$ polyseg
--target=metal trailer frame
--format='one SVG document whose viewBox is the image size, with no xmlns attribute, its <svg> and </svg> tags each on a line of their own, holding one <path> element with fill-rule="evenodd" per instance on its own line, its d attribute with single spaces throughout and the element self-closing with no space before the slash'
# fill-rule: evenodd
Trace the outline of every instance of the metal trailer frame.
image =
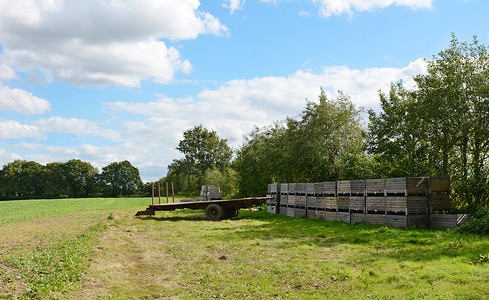
<svg viewBox="0 0 489 300">
<path fill-rule="evenodd" d="M 255 198 L 247 198 L 224 200 L 195 201 L 191 202 L 184 202 L 160 204 L 150 204 L 146 210 L 137 212 L 136 216 L 150 215 L 151 216 L 155 215 L 155 211 L 172 211 L 178 209 L 205 209 L 207 219 L 215 221 L 235 217 L 239 214 L 241 208 L 245 208 L 259 205 L 263 203 L 267 200 L 274 197 L 257 197 Z"/>
</svg>

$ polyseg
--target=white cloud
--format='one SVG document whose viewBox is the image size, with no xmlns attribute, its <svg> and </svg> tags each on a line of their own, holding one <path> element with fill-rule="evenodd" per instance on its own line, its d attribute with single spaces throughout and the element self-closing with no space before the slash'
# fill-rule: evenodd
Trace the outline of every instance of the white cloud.
<svg viewBox="0 0 489 300">
<path fill-rule="evenodd" d="M 191 68 L 190 61 L 181 58 L 177 48 L 167 46 L 161 39 L 179 40 L 193 39 L 202 34 L 227 34 L 227 28 L 213 15 L 198 10 L 200 3 L 196 0 L 172 1 L 150 0 L 78 1 L 48 0 L 14 1 L 0 0 L 0 41 L 4 49 L 0 59 L 0 66 L 23 72 L 39 69 L 47 79 L 59 79 L 79 86 L 92 85 L 119 85 L 132 87 L 138 86 L 143 79 L 153 79 L 161 84 L 172 81 L 175 71 L 189 72 Z"/>
<path fill-rule="evenodd" d="M 149 117 L 143 122 L 125 122 L 123 126 L 132 136 L 147 139 L 155 135 L 162 144 L 176 146 L 183 131 L 201 123 L 206 127 L 217 130 L 221 137 L 229 138 L 240 142 L 243 135 L 250 132 L 254 125 L 261 126 L 269 125 L 274 121 L 299 114 L 305 108 L 305 97 L 315 102 L 322 86 L 330 97 L 334 97 L 339 89 L 350 96 L 353 102 L 359 106 L 376 109 L 379 105 L 378 89 L 388 91 L 391 82 L 403 80 L 409 88 L 415 85 L 411 76 L 425 72 L 425 63 L 421 58 L 402 68 L 373 68 L 358 70 L 343 66 L 326 67 L 320 73 L 313 73 L 309 71 L 299 71 L 287 77 L 267 77 L 235 80 L 229 81 L 219 88 L 212 90 L 207 89 L 202 91 L 193 99 L 174 99 L 166 97 L 147 103 L 132 103 L 122 102 L 104 103 L 110 110 L 116 112 L 125 112 Z M 238 142 L 232 146 L 239 146 Z"/>
<path fill-rule="evenodd" d="M 22 124 L 16 121 L 12 120 L 4 120 L 0 119 L 0 139 L 18 139 L 25 138 L 36 137 L 36 138 L 40 136 L 39 128 L 35 126 L 28 125 Z"/>
<path fill-rule="evenodd" d="M 229 9 L 230 9 L 231 14 L 233 14 L 235 10 L 239 10 L 242 9 L 246 1 L 247 0 L 225 0 L 223 6 Z"/>
<path fill-rule="evenodd" d="M 431 8 L 433 0 L 313 0 L 313 2 L 320 5 L 320 14 L 325 17 L 329 17 L 333 15 L 340 15 L 344 13 L 352 15 L 354 11 L 362 12 L 363 11 L 369 11 L 375 9 L 382 9 L 392 5 L 399 6 L 404 6 L 408 7 L 412 9 Z"/>
<path fill-rule="evenodd" d="M 41 119 L 35 122 L 35 124 L 39 129 L 42 133 L 46 134 L 53 133 L 63 133 L 72 134 L 76 136 L 96 136 L 104 138 L 113 141 L 122 141 L 123 137 L 120 132 L 112 129 L 105 129 L 99 126 L 96 122 L 84 119 L 70 118 L 65 118 L 57 116 L 46 119 Z"/>
<path fill-rule="evenodd" d="M 21 158 L 18 154 L 9 152 L 3 148 L 0 148 L 0 165 L 2 165 L 2 166 L 8 163 L 9 162 L 19 159 L 21 159 Z"/>
<path fill-rule="evenodd" d="M 51 110 L 51 106 L 49 102 L 45 99 L 39 98 L 28 92 L 24 90 L 18 89 L 12 89 L 6 86 L 0 85 L 0 110 L 7 111 L 15 111 L 27 115 L 38 114 L 42 114 L 47 111 Z"/>
</svg>

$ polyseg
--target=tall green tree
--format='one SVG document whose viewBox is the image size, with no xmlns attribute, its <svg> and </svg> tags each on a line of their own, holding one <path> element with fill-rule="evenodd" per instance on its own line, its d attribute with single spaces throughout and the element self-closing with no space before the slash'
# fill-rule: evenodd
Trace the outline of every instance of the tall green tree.
<svg viewBox="0 0 489 300">
<path fill-rule="evenodd" d="M 205 184 L 205 176 L 207 172 L 215 169 L 221 172 L 226 172 L 230 165 L 230 161 L 232 156 L 232 150 L 227 144 L 227 140 L 219 137 L 216 131 L 206 129 L 201 124 L 193 128 L 188 130 L 183 133 L 183 138 L 176 149 L 180 151 L 184 156 L 182 159 L 176 160 L 169 166 L 168 178 L 176 178 L 180 188 L 186 188 L 198 192 L 200 186 Z"/>
<path fill-rule="evenodd" d="M 105 195 L 109 196 L 116 197 L 123 195 L 132 195 L 142 188 L 142 183 L 138 169 L 132 165 L 129 161 L 125 160 L 126 161 L 112 163 L 107 166 L 102 168 L 102 172 L 100 176 L 101 180 L 105 187 Z"/>
<path fill-rule="evenodd" d="M 97 181 L 98 173 L 98 169 L 91 165 L 90 163 L 82 161 L 78 159 L 72 159 L 63 164 L 61 171 L 61 177 L 66 189 L 67 196 L 72 197 L 88 197 L 93 196 L 92 192 L 93 184 Z"/>
<path fill-rule="evenodd" d="M 239 176 L 239 191 L 242 196 L 261 195 L 266 193 L 267 184 L 273 182 L 314 182 L 344 179 L 355 179 L 368 177 L 370 166 L 370 161 L 365 152 L 365 131 L 362 125 L 361 109 L 356 108 L 347 95 L 339 92 L 336 99 L 328 99 L 322 89 L 317 102 L 308 101 L 304 110 L 299 120 L 288 118 L 284 125 L 276 124 L 271 128 L 262 132 L 255 130 L 239 150 L 235 163 Z"/>
<path fill-rule="evenodd" d="M 399 84 L 392 86 L 389 97 L 381 94 L 382 112 L 378 115 L 370 111 L 369 151 L 374 154 L 378 165 L 385 166 L 380 175 L 388 176 L 392 174 L 412 175 L 451 176 L 452 186 L 457 200 L 462 204 L 489 204 L 489 64 L 488 47 L 480 44 L 475 36 L 472 43 L 461 42 L 453 35 L 449 48 L 442 51 L 427 62 L 427 72 L 413 77 L 417 85 L 412 91 L 407 91 Z"/>
</svg>

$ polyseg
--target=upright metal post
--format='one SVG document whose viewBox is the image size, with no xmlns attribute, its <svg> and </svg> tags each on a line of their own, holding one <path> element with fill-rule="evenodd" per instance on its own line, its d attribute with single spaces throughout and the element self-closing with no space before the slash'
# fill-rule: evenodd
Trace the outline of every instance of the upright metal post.
<svg viewBox="0 0 489 300">
<path fill-rule="evenodd" d="M 158 190 L 159 204 L 161 204 L 161 199 L 160 186 L 160 182 L 158 182 Z"/>
<path fill-rule="evenodd" d="M 154 181 L 152 184 L 152 205 L 154 205 Z"/>
<path fill-rule="evenodd" d="M 168 199 L 168 194 L 169 196 L 168 189 L 168 182 L 166 182 L 166 194 L 167 204 L 169 202 Z"/>
</svg>

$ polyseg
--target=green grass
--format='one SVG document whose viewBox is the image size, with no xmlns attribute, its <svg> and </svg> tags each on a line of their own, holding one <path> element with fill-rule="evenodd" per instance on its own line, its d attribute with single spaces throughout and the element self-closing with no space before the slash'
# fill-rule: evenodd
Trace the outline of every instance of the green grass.
<svg viewBox="0 0 489 300">
<path fill-rule="evenodd" d="M 387 227 L 293 218 L 245 210 L 235 219 L 216 222 L 207 221 L 203 211 L 183 210 L 172 212 L 158 212 L 155 217 L 134 217 L 134 212 L 145 208 L 151 199 L 71 199 L 58 202 L 63 208 L 55 209 L 57 201 L 45 200 L 38 203 L 36 210 L 47 209 L 31 213 L 41 219 L 11 221 L 0 227 L 0 238 L 10 241 L 0 251 L 0 298 L 18 297 L 82 299 L 131 299 L 172 297 L 186 299 L 214 298 L 235 299 L 267 299 L 271 298 L 310 299 L 385 299 L 389 298 L 410 299 L 485 299 L 489 297 L 489 237 L 459 233 L 453 230 L 418 229 L 404 230 Z M 32 228 L 32 224 L 45 224 L 21 237 L 21 243 L 16 242 L 19 237 L 10 237 L 17 231 Z M 14 220 L 15 214 L 6 213 L 2 210 L 1 214 Z M 27 210 L 35 210 L 30 206 L 23 206 Z M 15 206 L 16 201 L 8 204 Z"/>
</svg>

